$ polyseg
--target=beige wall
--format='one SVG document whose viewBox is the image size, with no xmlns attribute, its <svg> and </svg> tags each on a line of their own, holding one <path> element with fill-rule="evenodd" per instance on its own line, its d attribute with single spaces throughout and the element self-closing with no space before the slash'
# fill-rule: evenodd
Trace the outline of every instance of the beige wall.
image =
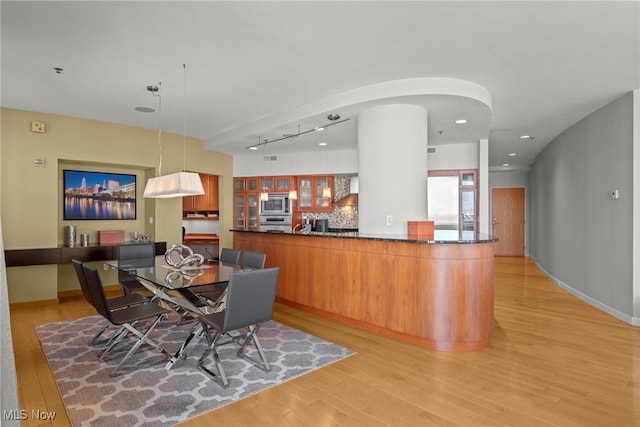
<svg viewBox="0 0 640 427">
<path fill-rule="evenodd" d="M 123 229 L 128 237 L 132 231 L 141 231 L 149 234 L 153 240 L 166 241 L 168 245 L 181 242 L 182 211 L 182 199 L 142 199 L 142 193 L 147 179 L 156 174 L 159 160 L 158 131 L 89 120 L 19 110 L 1 109 L 0 172 L 0 208 L 5 249 L 54 247 L 64 242 L 64 225 L 76 225 L 79 233 L 89 233 L 92 242 L 97 242 L 97 230 Z M 74 168 L 136 174 L 138 186 L 137 219 L 128 221 L 62 221 L 62 168 Z M 231 245 L 232 211 L 232 178 L 233 161 L 232 156 L 205 150 L 201 140 L 186 138 L 186 150 L 183 150 L 183 135 L 162 133 L 162 175 L 182 170 L 184 163 L 187 170 L 219 175 L 220 213 L 220 247 Z M 69 283 L 69 274 L 59 274 L 57 266 L 8 268 L 8 287 L 11 302 L 55 299 L 59 290 L 74 289 L 78 287 L 76 283 Z M 31 132 L 31 121 L 46 122 L 46 133 L 42 134 Z M 35 158 L 46 159 L 46 167 L 33 166 Z M 153 225 L 148 221 L 153 216 Z M 186 162 L 182 156 L 186 151 Z"/>
</svg>

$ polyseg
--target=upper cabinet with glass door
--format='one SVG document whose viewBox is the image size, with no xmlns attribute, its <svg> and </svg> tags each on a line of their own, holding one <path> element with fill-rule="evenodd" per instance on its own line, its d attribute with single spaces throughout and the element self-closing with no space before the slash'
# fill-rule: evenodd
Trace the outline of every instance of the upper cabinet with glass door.
<svg viewBox="0 0 640 427">
<path fill-rule="evenodd" d="M 333 206 L 334 180 L 333 176 L 320 175 L 316 176 L 312 175 L 305 175 L 301 176 L 275 176 L 253 177 L 234 177 L 234 194 L 242 193 L 253 194 L 258 194 L 261 192 L 271 192 L 282 193 L 297 190 L 297 199 L 294 203 L 294 210 L 298 212 L 314 212 L 333 211 Z M 325 188 L 330 192 L 330 196 L 325 196 Z M 239 218 L 238 214 L 235 218 Z"/>
<path fill-rule="evenodd" d="M 278 192 L 287 192 L 291 190 L 296 190 L 295 181 L 292 176 L 274 176 L 275 184 L 275 190 Z"/>
<path fill-rule="evenodd" d="M 261 180 L 257 177 L 235 177 L 234 180 L 234 192 L 259 192 L 260 190 L 259 185 Z"/>
<path fill-rule="evenodd" d="M 297 187 L 298 197 L 297 202 L 295 205 L 297 211 L 308 211 L 312 210 L 313 204 L 313 181 L 311 177 L 298 177 Z"/>
<path fill-rule="evenodd" d="M 233 182 L 234 188 L 234 228 L 244 230 L 258 230 L 258 201 L 261 183 L 259 177 L 236 177 Z"/>
<path fill-rule="evenodd" d="M 298 197 L 295 210 L 299 212 L 312 212 L 333 211 L 333 183 L 334 181 L 332 176 L 299 176 L 297 179 L 297 187 Z M 325 195 L 325 189 L 328 189 L 330 195 Z"/>
<path fill-rule="evenodd" d="M 315 182 L 315 209 L 318 211 L 325 211 L 323 210 L 332 211 L 332 199 L 334 190 L 333 187 L 333 178 L 326 176 L 328 177 L 316 177 Z"/>
<path fill-rule="evenodd" d="M 295 189 L 294 179 L 290 176 L 270 176 L 266 177 L 262 177 L 260 181 L 260 191 L 271 192 L 287 192 L 291 190 Z"/>
</svg>

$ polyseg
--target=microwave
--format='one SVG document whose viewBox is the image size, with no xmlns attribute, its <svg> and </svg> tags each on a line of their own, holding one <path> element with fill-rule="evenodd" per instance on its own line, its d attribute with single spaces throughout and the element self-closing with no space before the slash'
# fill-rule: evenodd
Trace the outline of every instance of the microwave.
<svg viewBox="0 0 640 427">
<path fill-rule="evenodd" d="M 292 213 L 291 201 L 288 196 L 288 193 L 268 193 L 268 200 L 260 201 L 260 215 L 291 215 Z"/>
</svg>

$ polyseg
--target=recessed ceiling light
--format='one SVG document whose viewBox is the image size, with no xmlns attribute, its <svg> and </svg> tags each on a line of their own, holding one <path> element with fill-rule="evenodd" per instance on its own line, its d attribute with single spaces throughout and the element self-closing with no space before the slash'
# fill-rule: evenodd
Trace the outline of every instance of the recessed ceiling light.
<svg viewBox="0 0 640 427">
<path fill-rule="evenodd" d="M 251 146 L 247 148 L 250 150 L 258 150 L 258 147 L 256 146 Z"/>
<path fill-rule="evenodd" d="M 502 166 L 505 167 L 510 166 L 510 164 L 508 163 L 503 163 Z"/>
<path fill-rule="evenodd" d="M 522 135 L 518 138 L 523 139 L 532 139 L 534 138 L 529 135 Z"/>
<path fill-rule="evenodd" d="M 467 122 L 467 120 L 465 119 L 458 119 L 453 123 L 458 124 L 466 124 Z"/>
<path fill-rule="evenodd" d="M 516 156 L 516 153 L 509 153 L 508 156 L 512 157 Z"/>
<path fill-rule="evenodd" d="M 323 131 L 324 129 L 324 127 L 315 127 L 314 130 L 319 131 Z"/>
<path fill-rule="evenodd" d="M 155 111 L 153 108 L 147 107 L 139 106 L 134 108 L 137 111 L 147 113 L 151 113 Z"/>
<path fill-rule="evenodd" d="M 318 145 L 321 146 L 326 146 L 329 144 L 326 142 L 319 142 Z"/>
</svg>

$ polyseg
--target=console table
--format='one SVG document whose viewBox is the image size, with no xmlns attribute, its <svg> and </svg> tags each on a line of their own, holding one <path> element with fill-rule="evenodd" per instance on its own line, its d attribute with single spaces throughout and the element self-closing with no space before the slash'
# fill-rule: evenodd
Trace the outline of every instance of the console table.
<svg viewBox="0 0 640 427">
<path fill-rule="evenodd" d="M 90 244 L 86 246 L 77 245 L 71 246 L 59 245 L 54 248 L 12 249 L 5 249 L 6 266 L 10 267 L 36 265 L 59 264 L 71 263 L 72 258 L 84 262 L 110 260 L 115 259 L 117 255 L 116 251 L 119 244 L 99 245 L 101 244 Z M 163 255 L 166 251 L 166 242 L 155 242 L 156 255 Z M 136 242 L 128 241 L 123 244 L 136 244 Z"/>
</svg>

